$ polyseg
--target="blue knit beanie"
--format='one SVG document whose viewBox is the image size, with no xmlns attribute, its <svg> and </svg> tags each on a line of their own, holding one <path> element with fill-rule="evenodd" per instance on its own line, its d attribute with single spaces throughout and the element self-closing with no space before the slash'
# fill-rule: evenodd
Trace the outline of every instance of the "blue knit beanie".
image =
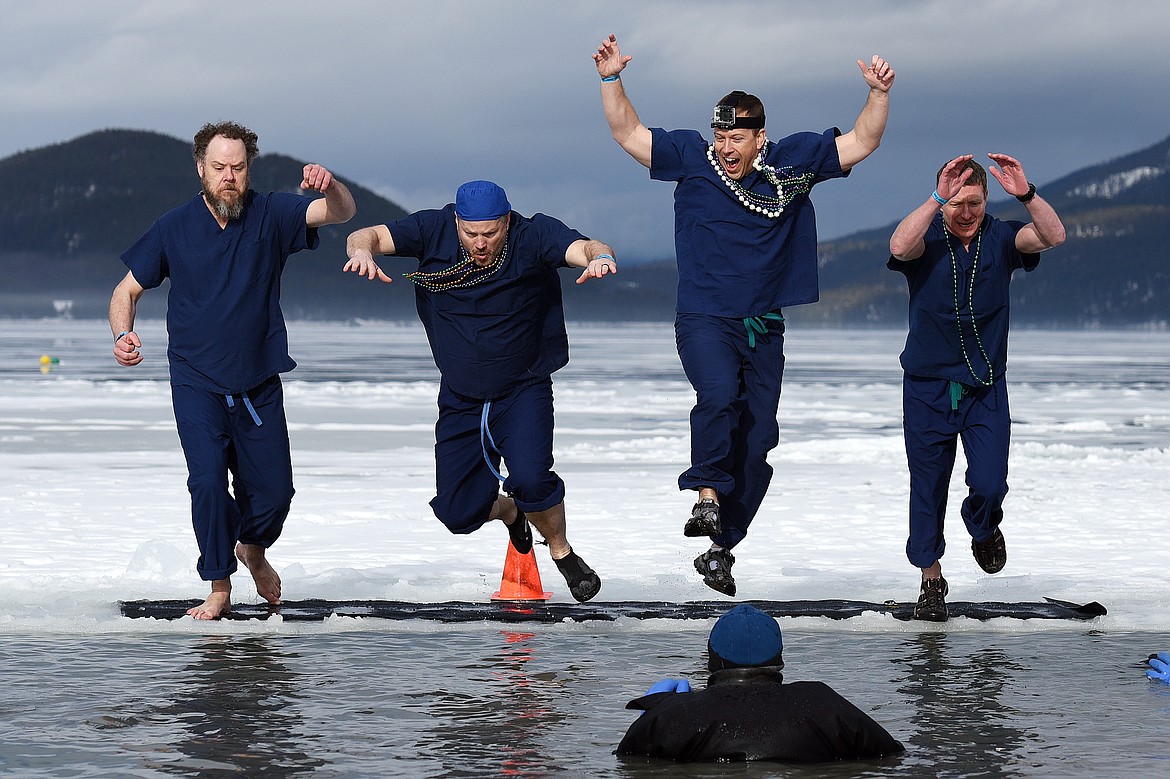
<svg viewBox="0 0 1170 779">
<path fill-rule="evenodd" d="M 783 644 L 781 630 L 775 619 L 749 604 L 741 604 L 731 609 L 717 620 L 710 633 L 708 644 L 708 666 L 711 671 L 727 668 L 772 666 L 783 668 L 782 656 Z"/>
</svg>

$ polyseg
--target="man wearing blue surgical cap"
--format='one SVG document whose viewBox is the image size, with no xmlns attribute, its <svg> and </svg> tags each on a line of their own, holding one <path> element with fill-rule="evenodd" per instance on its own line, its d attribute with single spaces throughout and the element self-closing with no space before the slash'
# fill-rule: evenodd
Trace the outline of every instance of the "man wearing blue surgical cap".
<svg viewBox="0 0 1170 779">
<path fill-rule="evenodd" d="M 822 762 L 850 759 L 878 758 L 901 753 L 904 747 L 867 715 L 822 682 L 783 683 L 782 634 L 775 619 L 749 604 L 740 604 L 718 618 L 708 640 L 708 667 L 711 672 L 706 689 L 692 692 L 687 681 L 664 680 L 651 687 L 647 694 L 628 703 L 626 708 L 644 712 L 632 724 L 616 750 L 619 755 L 664 758 L 681 762 L 766 760 L 780 762 Z"/>
<path fill-rule="evenodd" d="M 577 284 L 618 272 L 611 246 L 588 238 L 548 215 L 523 216 L 513 211 L 503 189 L 491 181 L 471 181 L 458 188 L 455 202 L 437 210 L 423 210 L 392 223 L 357 230 L 348 237 L 346 271 L 390 283 L 373 255 L 400 255 L 418 258 L 418 269 L 405 275 L 415 285 L 416 305 L 441 376 L 435 450 L 437 491 L 431 509 L 452 533 L 469 534 L 495 518 L 505 522 L 514 549 L 524 555 L 532 548 L 531 522 L 548 542 L 549 552 L 577 601 L 586 602 L 600 591 L 601 579 L 574 551 L 567 540 L 563 482 L 553 469 L 553 412 L 552 373 L 567 364 L 568 352 L 558 268 L 583 268 Z"/>
</svg>

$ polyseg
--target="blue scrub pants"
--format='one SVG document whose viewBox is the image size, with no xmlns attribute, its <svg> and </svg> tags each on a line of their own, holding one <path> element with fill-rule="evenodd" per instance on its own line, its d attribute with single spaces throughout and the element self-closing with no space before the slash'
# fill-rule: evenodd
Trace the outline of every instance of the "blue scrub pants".
<svg viewBox="0 0 1170 779">
<path fill-rule="evenodd" d="M 248 392 L 232 396 L 230 405 L 226 396 L 186 385 L 172 385 L 172 397 L 178 433 L 188 466 L 188 487 L 192 501 L 192 521 L 200 552 L 197 570 L 203 581 L 225 580 L 238 568 L 234 552 L 236 541 L 268 548 L 279 538 L 294 495 L 290 450 L 280 377 L 275 375 Z M 230 493 L 227 478 L 230 472 L 232 480 Z"/>
<path fill-rule="evenodd" d="M 547 511 L 565 500 L 565 484 L 553 470 L 553 394 L 551 377 L 515 388 L 505 396 L 489 401 L 486 432 L 482 428 L 485 400 L 461 395 L 451 390 L 445 380 L 441 381 L 438 399 L 439 418 L 436 424 L 436 496 L 429 502 L 437 518 L 454 534 L 470 534 L 492 519 L 491 509 L 500 491 L 500 482 L 493 471 L 499 472 L 502 459 L 508 474 L 502 488 L 525 513 Z"/>
<path fill-rule="evenodd" d="M 949 486 L 956 456 L 956 440 L 961 439 L 968 466 L 964 477 L 970 492 L 962 504 L 961 515 L 970 535 L 977 541 L 987 541 L 1002 520 L 1002 504 L 1008 491 L 1007 478 L 1010 437 L 1010 418 L 1006 382 L 998 379 L 992 387 L 968 388 L 953 411 L 948 380 L 905 375 L 903 386 L 904 435 L 910 476 L 909 535 L 906 550 L 910 564 L 920 568 L 932 567 L 945 553 L 944 524 Z"/>
<path fill-rule="evenodd" d="M 718 491 L 722 531 L 711 540 L 729 550 L 742 541 L 766 494 L 774 471 L 766 456 L 779 443 L 778 409 L 784 366 L 784 323 L 771 323 L 767 333 L 755 335 L 753 349 L 743 320 L 704 315 L 679 313 L 675 318 L 676 344 L 683 368 L 697 396 L 690 417 L 691 439 L 691 466 L 678 477 L 680 490 L 696 490 L 708 486 Z"/>
</svg>

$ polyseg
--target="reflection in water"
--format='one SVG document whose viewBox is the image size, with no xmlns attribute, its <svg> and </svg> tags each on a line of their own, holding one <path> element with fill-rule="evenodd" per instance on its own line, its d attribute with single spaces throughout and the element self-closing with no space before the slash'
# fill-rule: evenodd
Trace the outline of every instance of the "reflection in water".
<svg viewBox="0 0 1170 779">
<path fill-rule="evenodd" d="M 427 713 L 435 719 L 435 725 L 419 738 L 418 746 L 423 753 L 431 750 L 447 758 L 442 762 L 449 768 L 441 775 L 449 777 L 495 775 L 520 777 L 546 774 L 548 762 L 540 743 L 550 728 L 566 718 L 555 708 L 554 701 L 564 693 L 556 688 L 555 673 L 531 673 L 526 667 L 535 657 L 535 633 L 502 629 L 502 650 L 460 668 L 466 673 L 452 673 L 449 679 L 466 678 L 465 689 L 441 689 L 413 696 L 427 701 Z"/>
<path fill-rule="evenodd" d="M 303 720 L 293 704 L 304 695 L 297 689 L 305 682 L 289 671 L 284 661 L 296 659 L 297 655 L 281 652 L 272 638 L 244 636 L 206 636 L 195 648 L 201 655 L 180 671 L 181 692 L 169 706 L 153 708 L 151 713 L 181 724 L 187 731 L 174 746 L 190 760 L 168 761 L 153 767 L 175 773 L 212 777 L 232 775 L 283 778 L 307 774 L 326 763 L 305 753 Z"/>
<path fill-rule="evenodd" d="M 936 776 L 956 770 L 961 775 L 997 776 L 1015 774 L 1019 767 L 1013 759 L 1029 741 L 1038 742 L 1038 736 L 1013 726 L 1021 719 L 1020 712 L 1005 705 L 1001 699 L 1006 687 L 1013 682 L 1013 673 L 1026 670 L 998 647 L 986 646 L 966 656 L 958 647 L 948 647 L 948 634 L 939 632 L 924 632 L 905 641 L 903 656 L 890 661 L 905 668 L 905 681 L 898 690 L 911 697 L 916 709 L 910 720 L 917 727 L 908 741 L 908 756 L 916 752 Z"/>
</svg>

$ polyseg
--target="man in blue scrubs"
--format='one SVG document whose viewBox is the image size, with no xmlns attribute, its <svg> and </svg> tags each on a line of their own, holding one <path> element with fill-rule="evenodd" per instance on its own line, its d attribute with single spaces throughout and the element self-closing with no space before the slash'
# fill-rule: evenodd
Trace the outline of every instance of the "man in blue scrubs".
<svg viewBox="0 0 1170 779">
<path fill-rule="evenodd" d="M 1029 183 L 1019 162 L 1006 154 L 988 154 L 997 166 L 990 171 L 1006 192 L 1024 203 L 1032 222 L 1002 221 L 986 214 L 987 172 L 968 154 L 949 161 L 937 174 L 937 189 L 899 224 L 890 240 L 889 268 L 905 274 L 909 289 L 909 332 L 902 356 L 904 433 L 910 481 L 908 560 L 922 572 L 916 619 L 946 621 L 948 586 L 939 564 L 945 550 L 943 527 L 957 438 L 962 440 L 967 463 L 966 481 L 969 491 L 960 512 L 972 540 L 972 555 L 986 573 L 996 573 L 1006 565 L 1006 542 L 999 527 L 1007 485 L 1010 418 L 1005 377 L 1009 320 L 1009 284 L 1015 269 L 1035 270 L 1041 251 L 1063 244 L 1066 232 L 1057 214 Z"/>
<path fill-rule="evenodd" d="M 202 579 L 213 584 L 207 600 L 187 612 L 196 619 L 216 619 L 231 609 L 231 580 L 239 559 L 249 569 L 259 594 L 272 604 L 280 603 L 280 578 L 266 558 L 266 551 L 279 537 L 293 497 L 291 461 L 279 374 L 296 366 L 288 354 L 287 335 L 279 301 L 280 278 L 289 254 L 318 247 L 317 227 L 349 221 L 357 210 L 349 190 L 320 164 L 305 165 L 300 188 L 325 193 L 317 199 L 290 193 L 259 193 L 249 189 L 249 167 L 258 154 L 257 135 L 233 122 L 205 125 L 194 137 L 193 153 L 203 193 L 161 216 L 121 258 L 130 270 L 113 291 L 108 318 L 115 337 L 114 355 L 119 365 L 132 366 L 142 362 L 141 341 L 134 329 L 136 305 L 143 293 L 170 278 L 167 320 L 172 397 L 178 431 L 188 466 L 193 523 L 200 551 L 197 569 Z"/>
<path fill-rule="evenodd" d="M 405 276 L 415 284 L 416 306 L 441 376 L 435 450 L 437 493 L 430 506 L 451 533 L 468 534 L 497 518 L 507 525 L 513 547 L 525 555 L 533 546 L 529 520 L 548 541 L 550 554 L 577 601 L 588 601 L 599 592 L 602 580 L 568 545 L 564 507 L 565 485 L 553 470 L 553 415 L 552 373 L 567 364 L 568 352 L 558 268 L 583 267 L 578 283 L 618 271 L 612 249 L 543 214 L 527 217 L 512 211 L 504 190 L 490 181 L 471 181 L 459 187 L 455 202 L 441 209 L 421 211 L 392 223 L 364 228 L 349 235 L 345 270 L 390 283 L 373 255 L 400 255 L 418 258 L 418 270 Z M 509 475 L 500 475 L 501 459 Z"/>
<path fill-rule="evenodd" d="M 731 596 L 736 592 L 731 549 L 742 541 L 767 491 L 773 471 L 766 458 L 779 441 L 777 414 L 784 364 L 784 307 L 818 300 L 816 225 L 810 189 L 820 181 L 843 176 L 878 147 L 886 124 L 893 69 L 879 56 L 858 65 L 870 93 L 850 132 L 798 133 L 773 142 L 766 137 L 764 105 L 754 96 L 734 91 L 719 101 L 712 120 L 714 143 L 692 130 L 669 131 L 644 127 L 625 92 L 620 76 L 632 57 L 622 55 L 613 34 L 594 53 L 605 115 L 615 141 L 658 180 L 675 182 L 675 247 L 679 278 L 675 330 L 679 356 L 697 397 L 691 416 L 691 466 L 679 477 L 679 489 L 699 492 L 683 532 L 688 537 L 710 536 L 712 547 L 693 562 L 709 587 Z"/>
</svg>

